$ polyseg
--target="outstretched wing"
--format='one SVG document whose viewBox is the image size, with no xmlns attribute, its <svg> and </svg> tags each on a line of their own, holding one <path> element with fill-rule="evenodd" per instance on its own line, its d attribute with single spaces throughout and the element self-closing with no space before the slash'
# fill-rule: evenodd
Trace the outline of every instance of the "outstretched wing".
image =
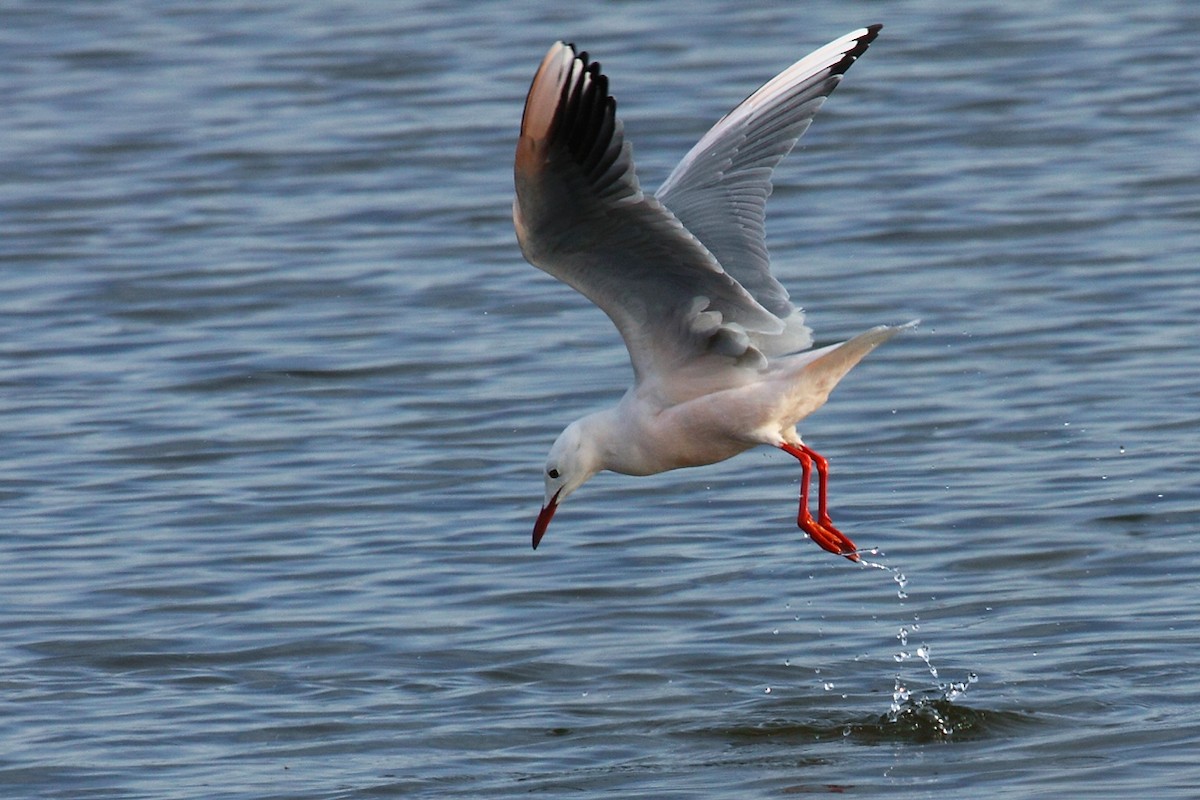
<svg viewBox="0 0 1200 800">
<path fill-rule="evenodd" d="M 607 313 L 625 340 L 638 381 L 659 380 L 704 356 L 727 358 L 747 366 L 762 366 L 763 359 L 751 338 L 782 333 L 785 322 L 765 308 L 725 270 L 702 243 L 659 201 L 641 191 L 608 84 L 597 63 L 560 41 L 549 49 L 529 89 L 516 152 L 514 220 L 522 250 L 529 262 L 578 290 Z"/>
<path fill-rule="evenodd" d="M 824 102 L 841 81 L 843 75 L 878 35 L 880 24 L 851 32 L 801 59 L 757 90 L 713 126 L 682 160 L 655 195 L 739 283 L 766 309 L 784 320 L 796 312 L 784 287 L 771 275 L 764 233 L 765 203 L 772 190 L 771 172 L 793 147 Z"/>
</svg>

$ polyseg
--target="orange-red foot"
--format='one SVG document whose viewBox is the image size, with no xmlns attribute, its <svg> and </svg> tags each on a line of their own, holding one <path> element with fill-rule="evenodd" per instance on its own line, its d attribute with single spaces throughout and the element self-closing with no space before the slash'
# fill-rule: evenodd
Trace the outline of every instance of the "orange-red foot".
<svg viewBox="0 0 1200 800">
<path fill-rule="evenodd" d="M 808 515 L 805 519 L 802 515 L 797 521 L 798 526 L 803 531 L 821 548 L 831 553 L 842 556 L 854 562 L 858 562 L 857 547 L 851 539 L 841 532 L 828 521 L 819 522 Z"/>
</svg>

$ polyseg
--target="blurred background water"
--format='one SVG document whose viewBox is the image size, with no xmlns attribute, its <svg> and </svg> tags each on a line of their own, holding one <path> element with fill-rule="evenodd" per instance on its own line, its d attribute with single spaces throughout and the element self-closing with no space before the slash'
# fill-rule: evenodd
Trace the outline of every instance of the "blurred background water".
<svg viewBox="0 0 1200 800">
<path fill-rule="evenodd" d="M 569 4 L 541 2 L 17 2 L 0 8 L 0 246 L 0 783 L 7 797 L 763 797 L 831 793 L 897 797 L 1200 796 L 1200 610 L 1198 606 L 1200 282 L 1200 8 L 1193 3 L 811 2 L 751 10 L 730 0 Z M 796 463 L 764 448 L 719 465 L 642 479 L 603 475 L 571 499 L 536 554 L 528 548 L 545 452 L 565 423 L 618 397 L 631 377 L 621 342 L 599 310 L 522 261 L 510 225 L 511 159 L 525 91 L 545 48 L 558 37 L 577 42 L 605 64 L 646 186 L 653 188 L 711 123 L 767 78 L 820 44 L 872 21 L 886 26 L 778 174 L 767 227 L 778 276 L 808 310 L 820 344 L 919 315 L 925 324 L 872 355 L 801 430 L 833 462 L 833 513 L 844 530 L 908 580 L 826 555 L 794 529 Z"/>
</svg>

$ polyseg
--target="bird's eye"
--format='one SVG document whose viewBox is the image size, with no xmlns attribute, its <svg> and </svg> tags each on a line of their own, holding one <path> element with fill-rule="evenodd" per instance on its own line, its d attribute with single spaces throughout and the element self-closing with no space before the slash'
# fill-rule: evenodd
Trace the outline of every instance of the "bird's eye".
<svg viewBox="0 0 1200 800">
<path fill-rule="evenodd" d="M 558 479 L 560 476 L 559 470 L 552 468 L 547 471 L 547 476 L 552 479 Z"/>
</svg>

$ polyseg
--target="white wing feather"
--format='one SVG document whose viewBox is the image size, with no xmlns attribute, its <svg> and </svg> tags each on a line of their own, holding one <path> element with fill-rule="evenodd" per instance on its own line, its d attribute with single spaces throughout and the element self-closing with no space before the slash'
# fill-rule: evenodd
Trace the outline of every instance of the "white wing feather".
<svg viewBox="0 0 1200 800">
<path fill-rule="evenodd" d="M 655 195 L 704 244 L 726 271 L 772 313 L 788 322 L 788 332 L 774 341 L 759 342 L 762 349 L 770 355 L 810 346 L 812 333 L 803 325 L 803 316 L 790 302 L 788 292 L 771 274 L 765 239 L 765 204 L 772 190 L 771 177 L 773 169 L 792 149 L 826 99 L 840 83 L 843 75 L 876 37 L 881 26 L 875 25 L 851 32 L 808 55 L 765 84 L 714 125 L 679 163 Z"/>
</svg>

